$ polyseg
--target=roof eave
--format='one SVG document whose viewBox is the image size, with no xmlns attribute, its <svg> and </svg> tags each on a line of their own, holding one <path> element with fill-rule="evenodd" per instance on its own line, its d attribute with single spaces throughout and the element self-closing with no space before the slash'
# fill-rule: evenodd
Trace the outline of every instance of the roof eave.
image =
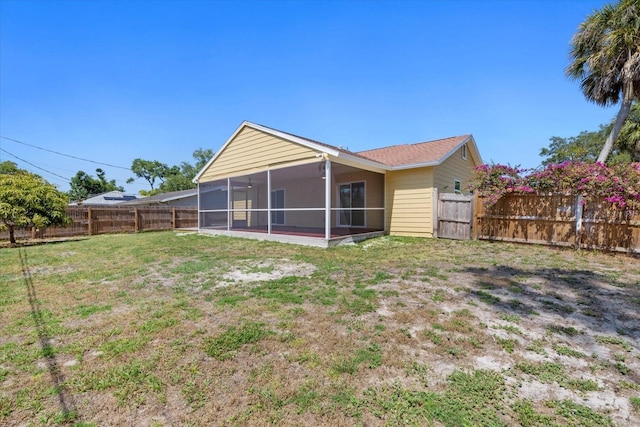
<svg viewBox="0 0 640 427">
<path fill-rule="evenodd" d="M 343 159 L 350 162 L 361 165 L 366 169 L 373 169 L 378 172 L 382 172 L 387 171 L 392 169 L 389 165 L 363 158 L 364 157 L 350 155 L 343 152 L 339 152 L 338 155 L 334 156 L 335 159 Z"/>
<path fill-rule="evenodd" d="M 197 196 L 197 190 L 193 190 L 195 191 L 191 194 L 184 194 L 182 195 L 169 197 L 160 199 L 159 202 L 163 203 L 186 198 L 190 197 Z"/>
<path fill-rule="evenodd" d="M 255 129 L 278 137 L 288 141 L 295 142 L 302 145 L 315 150 L 326 153 L 332 156 L 337 156 L 342 153 L 338 150 L 330 147 L 326 145 L 317 144 L 313 142 L 306 139 L 302 138 L 283 132 L 260 125 L 246 121 L 243 123 Z"/>
<path fill-rule="evenodd" d="M 252 128 L 283 139 L 292 142 L 302 145 L 320 153 L 325 153 L 334 158 L 343 158 L 347 160 L 361 164 L 368 167 L 384 171 L 389 169 L 388 165 L 345 153 L 345 152 L 326 145 L 318 144 L 308 140 L 283 132 L 247 121 L 243 121 L 241 124 L 220 149 L 205 165 L 198 173 L 193 180 L 194 183 L 198 183 L 200 178 L 203 174 L 224 150 L 228 145 L 245 126 Z"/>
<path fill-rule="evenodd" d="M 414 169 L 416 168 L 429 167 L 441 165 L 442 161 L 432 161 L 430 162 L 416 163 L 410 164 L 406 164 L 393 166 L 389 169 L 393 171 L 399 170 Z"/>
</svg>

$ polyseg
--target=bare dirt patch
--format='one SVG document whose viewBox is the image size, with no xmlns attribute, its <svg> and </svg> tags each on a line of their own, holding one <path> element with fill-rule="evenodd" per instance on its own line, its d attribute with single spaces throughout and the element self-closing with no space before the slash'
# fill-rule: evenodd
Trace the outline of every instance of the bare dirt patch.
<svg viewBox="0 0 640 427">
<path fill-rule="evenodd" d="M 95 237 L 58 251 L 42 246 L 29 249 L 32 295 L 28 295 L 20 265 L 5 251 L 0 258 L 7 271 L 0 275 L 0 313 L 4 322 L 0 346 L 0 423 L 23 426 L 36 418 L 50 424 L 81 422 L 96 425 L 298 425 L 303 421 L 310 425 L 544 425 L 640 425 L 640 416 L 631 399 L 640 396 L 640 259 L 528 246 L 390 238 L 375 239 L 355 246 L 324 250 L 242 240 L 152 233 L 118 238 Z M 66 422 L 62 415 L 61 398 L 77 415 Z"/>
</svg>

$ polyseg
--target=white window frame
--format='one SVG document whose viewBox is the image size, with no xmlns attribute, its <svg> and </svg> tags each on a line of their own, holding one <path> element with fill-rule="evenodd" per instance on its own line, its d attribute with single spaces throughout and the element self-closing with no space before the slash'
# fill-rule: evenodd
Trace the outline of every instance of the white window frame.
<svg viewBox="0 0 640 427">
<path fill-rule="evenodd" d="M 462 155 L 462 159 L 465 160 L 467 159 L 467 146 L 465 143 L 461 148 L 462 152 L 461 150 Z"/>
<path fill-rule="evenodd" d="M 454 193 L 458 194 L 462 194 L 462 184 L 461 180 L 457 179 L 454 179 L 454 184 L 453 189 L 454 187 Z"/>
</svg>

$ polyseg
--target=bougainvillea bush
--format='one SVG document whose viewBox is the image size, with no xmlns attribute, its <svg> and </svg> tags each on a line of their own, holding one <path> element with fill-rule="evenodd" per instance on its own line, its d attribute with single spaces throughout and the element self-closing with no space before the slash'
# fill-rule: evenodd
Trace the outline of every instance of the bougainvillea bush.
<svg viewBox="0 0 640 427">
<path fill-rule="evenodd" d="M 558 164 L 552 164 L 541 170 L 532 170 L 498 164 L 478 166 L 469 189 L 484 197 L 486 205 L 493 205 L 503 196 L 510 193 L 521 194 L 550 194 L 581 195 L 584 202 L 602 198 L 619 208 L 640 208 L 640 163 L 631 163 L 608 166 L 601 163 L 566 162 Z"/>
</svg>

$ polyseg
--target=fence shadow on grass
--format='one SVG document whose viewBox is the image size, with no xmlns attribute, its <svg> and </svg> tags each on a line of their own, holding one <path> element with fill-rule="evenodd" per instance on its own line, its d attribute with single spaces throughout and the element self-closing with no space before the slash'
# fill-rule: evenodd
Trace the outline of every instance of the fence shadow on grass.
<svg viewBox="0 0 640 427">
<path fill-rule="evenodd" d="M 32 318 L 33 318 L 42 352 L 45 359 L 53 387 L 57 395 L 62 416 L 64 421 L 78 420 L 79 418 L 73 399 L 68 393 L 65 386 L 65 379 L 58 365 L 56 358 L 54 349 L 51 343 L 51 338 L 36 292 L 32 276 L 29 267 L 28 259 L 26 250 L 19 248 L 19 255 L 23 277 L 28 296 L 28 300 L 30 305 Z"/>
<path fill-rule="evenodd" d="M 627 336 L 639 347 L 640 337 L 640 288 L 637 283 L 626 283 L 615 278 L 615 273 L 610 276 L 584 269 L 575 270 L 559 268 L 547 268 L 525 269 L 500 265 L 492 268 L 467 268 L 462 271 L 475 275 L 474 287 L 468 291 L 470 297 L 493 306 L 499 311 L 526 316 L 544 314 L 564 323 L 555 327 L 575 325 L 592 331 L 597 334 L 617 334 Z"/>
</svg>

